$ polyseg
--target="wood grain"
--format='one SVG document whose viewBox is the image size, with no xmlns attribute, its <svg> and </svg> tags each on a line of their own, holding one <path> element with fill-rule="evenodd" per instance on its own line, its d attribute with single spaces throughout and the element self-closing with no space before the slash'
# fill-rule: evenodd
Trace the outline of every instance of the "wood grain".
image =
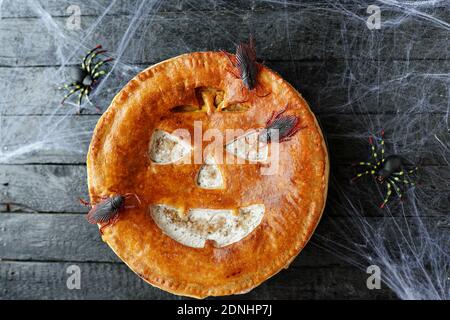
<svg viewBox="0 0 450 320">
<path fill-rule="evenodd" d="M 161 299 L 179 299 L 181 298 L 155 288 L 145 283 L 123 264 L 98 263 L 26 262 L 0 262 L 0 299 Z M 239 299 L 369 299 L 394 298 L 395 296 L 384 286 L 379 290 L 369 290 L 366 286 L 367 274 L 352 267 L 319 268 L 298 267 L 285 270 L 273 277 L 254 290 L 244 295 L 235 296 Z M 81 290 L 68 290 L 66 284 L 68 276 L 66 271 L 69 266 L 75 264 L 81 268 Z"/>
<path fill-rule="evenodd" d="M 0 176 L 1 184 L 0 199 L 4 209 L 9 210 L 35 212 L 85 212 L 85 208 L 79 204 L 78 199 L 81 198 L 87 199 L 86 174 L 86 170 L 85 166 L 69 165 L 7 165 L 0 168 Z"/>
<path fill-rule="evenodd" d="M 96 262 L 121 263 L 120 259 L 116 256 L 102 240 L 97 227 L 88 223 L 85 214 L 72 213 L 68 214 L 54 214 L 42 213 L 38 214 L 20 213 L 0 213 L 0 256 L 2 260 L 13 260 L 43 262 L 55 261 L 66 262 Z M 327 239 L 333 239 L 332 235 L 338 234 L 343 226 L 350 226 L 354 224 L 349 217 L 331 217 L 325 213 L 312 239 L 291 266 L 295 268 L 306 267 L 349 267 L 348 260 L 344 261 L 334 253 L 327 251 L 322 248 Z M 393 225 L 400 225 L 407 224 L 412 230 L 416 230 L 418 220 L 414 217 L 367 217 L 367 223 L 374 226 L 379 224 L 384 220 Z M 440 217 L 423 218 L 423 222 L 432 228 L 436 226 L 442 221 Z M 358 255 L 347 256 L 347 260 L 352 258 L 356 261 L 362 261 Z M 355 231 L 354 240 L 358 239 Z M 387 234 L 386 237 L 392 237 L 392 234 Z M 442 229 L 443 233 L 449 230 Z M 23 239 L 27 239 L 26 243 Z"/>
<path fill-rule="evenodd" d="M 39 214 L 19 213 L 0 213 L 0 220 L 0 257 L 4 260 L 47 261 L 88 262 L 94 261 L 116 263 L 121 261 L 116 256 L 102 240 L 97 227 L 88 223 L 84 214 L 49 214 L 43 213 Z M 311 267 L 315 266 L 324 267 L 339 266 L 344 267 L 349 265 L 330 253 L 313 245 L 309 245 L 301 254 L 301 259 L 297 259 L 294 264 L 298 266 Z M 325 220 L 318 229 L 318 233 L 325 235 L 331 232 L 331 225 Z M 26 243 L 23 239 L 27 239 Z"/>
<path fill-rule="evenodd" d="M 448 215 L 450 196 L 442 190 L 450 190 L 449 153 L 442 147 L 450 143 L 448 134 L 436 128 L 447 128 L 449 92 L 447 75 L 450 70 L 447 28 L 418 17 L 413 18 L 386 5 L 382 7 L 382 30 L 369 31 L 365 24 L 367 3 L 348 1 L 290 1 L 290 7 L 282 3 L 251 0 L 221 1 L 168 0 L 147 2 L 143 9 L 152 8 L 152 15 L 143 13 L 136 22 L 136 30 L 105 85 L 108 89 L 92 95 L 93 104 L 104 110 L 116 92 L 138 71 L 154 63 L 188 51 L 225 49 L 234 52 L 235 43 L 246 39 L 251 32 L 256 36 L 259 56 L 270 67 L 281 74 L 302 93 L 318 117 L 327 139 L 332 161 L 332 180 L 328 207 L 312 241 L 290 267 L 252 292 L 236 298 L 263 299 L 365 299 L 396 298 L 385 285 L 381 290 L 367 290 L 366 285 L 367 274 L 317 246 L 323 238 L 337 239 L 333 234 L 336 226 L 347 226 L 348 212 L 341 211 L 339 190 L 333 181 L 345 181 L 355 173 L 348 163 L 367 159 L 368 153 L 367 136 L 385 127 L 393 129 L 387 135 L 387 153 L 396 150 L 421 167 L 420 184 L 413 192 L 426 205 L 423 221 L 434 226 L 438 220 Z M 128 10 L 142 4 L 140 0 L 112 1 L 50 0 L 44 1 L 0 0 L 0 79 L 5 79 L 0 85 L 0 135 L 4 151 L 17 152 L 19 156 L 5 160 L 0 166 L 0 223 L 0 299 L 180 299 L 144 283 L 123 264 L 100 239 L 97 229 L 84 220 L 86 208 L 78 204 L 78 198 L 87 198 L 85 158 L 92 131 L 100 114 L 92 107 L 82 116 L 72 116 L 74 105 L 59 106 L 63 93 L 56 88 L 71 80 L 75 66 L 87 50 L 99 43 L 116 53 L 135 11 Z M 391 202 L 389 212 L 376 209 L 382 194 L 368 178 L 356 186 L 339 184 L 360 203 L 362 213 L 372 219 L 380 219 L 388 213 L 397 216 L 409 212 L 411 203 Z M 79 265 L 82 272 L 82 290 L 68 290 L 66 268 L 73 264 Z M 74 32 L 66 28 L 69 5 L 80 5 L 82 29 Z M 433 18 L 449 21 L 448 5 L 443 1 L 433 8 Z M 412 124 L 398 123 L 397 113 L 411 113 Z M 409 137 L 400 140 L 396 128 L 408 125 Z M 45 143 L 24 148 L 37 138 Z M 416 132 L 429 132 L 426 137 L 418 137 Z M 401 143 L 392 146 L 392 135 Z M 410 217 L 404 220 L 413 226 L 414 219 Z M 427 141 L 419 146 L 413 144 L 418 141 Z M 94 32 L 88 32 L 91 26 L 97 26 Z M 43 13 L 49 14 L 45 20 L 41 19 Z M 59 46 L 61 36 L 65 46 Z"/>
<path fill-rule="evenodd" d="M 447 80 L 438 75 L 450 72 L 450 61 L 438 60 L 432 63 L 425 61 L 394 61 L 388 64 L 377 65 L 365 64 L 358 60 L 331 60 L 327 61 L 265 61 L 266 65 L 280 74 L 302 94 L 316 114 L 352 114 L 414 112 L 445 113 L 448 99 Z M 71 82 L 76 68 L 74 65 L 65 67 L 22 67 L 18 68 L 0 67 L 0 78 L 11 80 L 5 86 L 5 92 L 0 98 L 0 109 L 3 115 L 34 115 L 73 114 L 75 110 L 74 106 L 69 104 L 63 106 L 59 105 L 65 93 L 57 88 Z M 90 97 L 93 103 L 100 108 L 100 113 L 108 107 L 108 103 L 127 81 L 148 65 L 136 65 L 134 69 L 124 75 L 116 71 L 110 75 L 102 92 L 93 92 Z M 95 107 L 89 105 L 84 114 L 100 114 Z M 345 74 L 347 69 L 359 75 L 354 79 L 346 79 Z M 423 110 L 419 107 L 424 104 L 424 91 L 427 91 L 428 110 Z M 380 88 L 379 77 L 387 84 Z M 411 81 L 405 86 L 405 76 Z M 361 91 L 361 84 L 365 84 L 365 90 Z M 358 70 L 364 64 L 365 70 Z M 418 84 L 423 90 L 417 91 Z"/>
<path fill-rule="evenodd" d="M 368 138 L 372 132 L 379 133 L 383 129 L 391 128 L 386 133 L 386 154 L 391 154 L 394 148 L 410 161 L 419 165 L 447 165 L 448 155 L 441 145 L 449 142 L 450 137 L 441 128 L 445 128 L 449 115 L 438 113 L 422 113 L 414 115 L 414 121 L 407 124 L 398 124 L 398 117 L 394 114 L 383 114 L 369 116 L 342 114 L 332 114 L 319 113 L 317 117 L 327 140 L 332 162 L 340 165 L 366 160 L 370 154 L 369 149 Z M 12 164 L 28 164 L 33 163 L 52 164 L 84 164 L 93 130 L 100 115 L 62 115 L 60 116 L 5 116 L 0 118 L 0 133 L 4 139 L 3 146 L 5 153 L 11 155 L 2 162 Z M 400 125 L 407 125 L 410 131 L 407 137 L 403 138 L 393 147 L 392 143 L 392 136 L 399 137 L 396 128 Z M 414 142 L 426 139 L 427 145 L 415 147 Z M 429 133 L 425 136 L 419 134 L 423 132 L 425 127 Z M 23 126 L 17 126 L 17 122 L 23 123 Z"/>
<path fill-rule="evenodd" d="M 257 47 L 261 60 L 319 60 L 355 58 L 367 59 L 367 52 L 377 52 L 370 58 L 376 60 L 395 59 L 447 59 L 450 54 L 448 50 L 429 50 L 438 43 L 446 43 L 448 34 L 446 29 L 437 27 L 422 20 L 406 21 L 396 29 L 387 29 L 382 33 L 371 32 L 367 27 L 364 19 L 352 19 L 336 14 L 336 10 L 291 10 L 287 17 L 286 12 L 269 10 L 264 11 L 232 12 L 217 11 L 208 13 L 207 18 L 194 12 L 173 13 L 175 12 L 158 13 L 136 21 L 136 31 L 129 40 L 121 58 L 122 63 L 134 64 L 138 63 L 149 64 L 155 61 L 160 61 L 186 52 L 223 49 L 234 52 L 236 40 L 247 39 L 252 32 L 258 40 Z M 73 50 L 84 44 L 85 50 L 99 43 L 113 52 L 119 50 L 120 38 L 127 32 L 131 16 L 104 17 L 96 31 L 84 36 L 89 27 L 96 26 L 99 22 L 97 17 L 87 16 L 82 18 L 82 30 L 65 30 L 66 18 L 53 16 L 51 29 L 38 18 L 18 19 L 14 18 L 0 20 L 0 66 L 52 66 L 64 63 L 74 63 L 82 53 Z M 68 46 L 57 50 L 58 37 L 63 37 Z M 365 8 L 361 7 L 356 13 L 366 16 Z M 442 14 L 444 19 L 449 15 L 443 10 L 436 14 Z M 342 36 L 341 29 L 346 29 L 346 35 Z M 167 39 L 173 39 L 168 46 Z"/>
<path fill-rule="evenodd" d="M 37 8 L 40 8 L 52 16 L 65 17 L 71 16 L 67 9 L 70 5 L 76 5 L 80 7 L 82 16 L 87 16 L 92 15 L 97 16 L 102 14 L 109 8 L 108 15 L 127 15 L 135 13 L 129 9 L 138 7 L 142 2 L 142 0 L 120 0 L 116 1 L 104 0 L 54 0 L 38 1 L 38 5 L 29 5 L 26 0 L 3 0 L 2 17 L 7 18 L 23 18 L 40 17 Z M 264 9 L 279 10 L 285 7 L 277 2 L 269 2 L 253 0 L 237 0 L 229 1 L 225 0 L 209 1 L 187 0 L 168 0 L 160 1 L 150 0 L 145 3 L 154 7 L 154 10 L 161 12 L 177 12 L 226 11 L 259 10 Z M 289 1 L 296 7 L 305 5 L 319 5 L 323 6 L 327 4 L 326 0 L 321 1 L 315 0 L 306 0 L 300 1 Z"/>
<path fill-rule="evenodd" d="M 37 165 L 0 165 L 0 203 L 2 207 L 1 211 L 50 212 L 86 212 L 86 208 L 79 204 L 78 198 L 88 199 L 86 181 L 86 167 L 78 165 Z M 435 190 L 450 190 L 450 173 L 447 166 L 430 166 L 421 168 L 419 175 L 421 185 L 416 188 L 416 193 L 424 200 L 430 200 L 428 209 L 431 216 L 437 212 L 448 213 L 449 198 L 447 193 L 437 192 Z M 353 198 L 361 201 L 369 210 L 364 213 L 369 215 L 374 214 L 374 209 L 378 206 L 382 196 L 375 188 L 376 184 L 367 178 L 355 186 L 348 185 L 348 191 L 353 193 Z M 333 178 L 342 181 L 348 181 L 356 173 L 355 169 L 347 166 L 332 167 Z M 330 198 L 337 199 L 332 183 L 330 189 Z"/>
</svg>

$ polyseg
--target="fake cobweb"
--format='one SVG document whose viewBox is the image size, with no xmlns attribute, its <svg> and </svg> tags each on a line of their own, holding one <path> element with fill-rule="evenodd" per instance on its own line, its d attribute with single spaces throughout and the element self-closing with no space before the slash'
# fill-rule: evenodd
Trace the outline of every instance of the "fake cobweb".
<svg viewBox="0 0 450 320">
<path fill-rule="evenodd" d="M 449 142 L 450 74 L 449 47 L 450 24 L 450 4 L 447 0 L 412 1 L 389 0 L 379 1 L 143 1 L 20 1 L 0 0 L 0 73 L 0 163 L 5 164 L 83 164 L 95 122 L 120 88 L 141 70 L 154 63 L 185 52 L 224 49 L 233 53 L 237 42 L 246 40 L 251 32 L 255 35 L 258 55 L 264 63 L 281 74 L 302 93 L 319 119 L 328 143 L 332 162 L 329 198 L 324 218 L 312 243 L 330 250 L 346 261 L 365 270 L 370 265 L 380 266 L 383 282 L 401 299 L 450 299 L 449 217 L 450 199 L 450 147 Z M 403 203 L 394 198 L 385 209 L 378 209 L 386 190 L 369 176 L 352 185 L 348 182 L 355 172 L 349 163 L 367 160 L 369 155 L 368 136 L 378 137 L 382 128 L 386 131 L 387 154 L 400 154 L 418 167 L 418 186 L 408 189 Z M 71 99 L 62 107 L 60 102 L 65 93 L 56 88 L 70 82 L 82 56 L 98 43 L 110 51 L 105 55 L 115 59 L 107 68 L 109 72 L 82 106 L 85 112 L 78 116 L 76 101 Z M 380 8 L 380 29 L 368 28 L 369 4 Z M 81 16 L 77 27 L 78 8 Z"/>
</svg>

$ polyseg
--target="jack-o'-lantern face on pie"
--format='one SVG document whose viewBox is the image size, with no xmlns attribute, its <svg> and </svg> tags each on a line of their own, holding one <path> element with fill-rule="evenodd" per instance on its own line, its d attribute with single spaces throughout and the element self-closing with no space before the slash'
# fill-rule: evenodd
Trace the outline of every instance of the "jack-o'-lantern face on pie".
<svg viewBox="0 0 450 320">
<path fill-rule="evenodd" d="M 140 205 L 122 211 L 118 222 L 104 230 L 103 238 L 124 262 L 141 277 L 152 285 L 176 294 L 197 297 L 242 293 L 250 290 L 288 265 L 309 240 L 320 218 L 325 203 L 328 177 L 328 165 L 327 152 L 319 126 L 303 98 L 277 74 L 262 66 L 258 75 L 258 84 L 271 93 L 262 97 L 242 89 L 242 82 L 229 71 L 232 66 L 228 58 L 220 52 L 189 53 L 160 63 L 141 72 L 118 94 L 97 125 L 88 155 L 88 178 L 91 200 L 95 202 L 105 195 L 135 193 L 141 201 Z M 286 114 L 297 116 L 303 128 L 285 142 L 277 143 L 277 169 L 269 175 L 261 171 L 272 164 L 266 160 L 271 154 L 270 143 L 261 143 L 256 139 L 256 151 L 249 145 L 254 145 L 254 132 L 261 132 L 274 112 L 278 112 L 287 105 Z M 218 161 L 217 147 L 200 151 L 204 159 L 195 159 L 198 134 L 204 135 L 200 148 L 207 148 L 217 137 L 207 136 L 210 131 L 222 133 L 223 161 Z M 228 129 L 237 129 L 248 134 L 239 137 L 227 135 Z M 176 133 L 181 131 L 190 134 L 190 140 L 182 138 Z M 234 164 L 229 163 L 230 156 L 237 158 Z"/>
</svg>

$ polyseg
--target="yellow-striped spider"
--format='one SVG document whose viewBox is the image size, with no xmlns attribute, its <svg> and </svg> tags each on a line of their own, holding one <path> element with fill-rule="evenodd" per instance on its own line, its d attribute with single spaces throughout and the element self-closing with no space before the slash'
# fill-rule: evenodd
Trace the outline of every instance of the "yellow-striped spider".
<svg viewBox="0 0 450 320">
<path fill-rule="evenodd" d="M 60 104 L 64 104 L 65 100 L 75 93 L 79 91 L 78 100 L 78 112 L 81 112 L 81 105 L 83 97 L 88 96 L 98 83 L 101 77 L 106 74 L 106 71 L 100 69 L 104 64 L 114 59 L 110 58 L 98 61 L 98 56 L 106 52 L 106 50 L 101 50 L 102 46 L 98 44 L 95 48 L 88 52 L 86 56 L 83 59 L 81 65 L 77 68 L 76 79 L 75 81 L 67 85 L 67 84 L 59 88 L 68 90 L 70 91 L 66 94 Z"/>
<path fill-rule="evenodd" d="M 384 208 L 392 193 L 393 188 L 401 199 L 404 194 L 398 184 L 403 184 L 413 186 L 416 184 L 410 181 L 405 177 L 405 173 L 411 174 L 417 170 L 417 167 L 406 171 L 404 169 L 405 165 L 402 157 L 398 155 L 390 155 L 386 157 L 385 156 L 384 129 L 381 133 L 380 146 L 380 158 L 378 154 L 378 148 L 374 145 L 373 138 L 369 136 L 369 143 L 371 146 L 371 161 L 367 162 L 359 162 L 355 164 L 366 168 L 366 170 L 357 174 L 351 181 L 353 182 L 361 177 L 365 175 L 373 175 L 379 183 L 382 184 L 386 183 L 387 187 L 387 191 L 383 201 L 380 206 L 380 208 Z"/>
</svg>

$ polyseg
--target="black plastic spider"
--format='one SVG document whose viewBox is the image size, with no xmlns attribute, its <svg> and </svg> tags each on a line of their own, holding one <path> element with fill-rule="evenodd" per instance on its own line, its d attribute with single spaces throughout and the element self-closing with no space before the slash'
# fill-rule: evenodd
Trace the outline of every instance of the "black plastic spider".
<svg viewBox="0 0 450 320">
<path fill-rule="evenodd" d="M 88 97 L 88 96 L 98 83 L 101 77 L 106 74 L 106 71 L 100 69 L 104 64 L 114 59 L 110 58 L 99 61 L 96 58 L 101 54 L 105 53 L 107 50 L 101 50 L 102 46 L 98 44 L 95 48 L 88 52 L 86 56 L 84 57 L 80 67 L 76 70 L 76 80 L 68 85 L 67 84 L 59 88 L 69 90 L 68 94 L 66 94 L 60 104 L 64 104 L 65 100 L 73 94 L 79 90 L 78 101 L 79 112 L 81 112 L 81 106 L 82 100 L 84 96 Z"/>
<path fill-rule="evenodd" d="M 405 172 L 409 174 L 414 172 L 419 168 L 415 167 L 410 170 L 404 171 L 405 164 L 403 158 L 398 155 L 390 155 L 386 157 L 385 156 L 384 130 L 381 134 L 380 144 L 381 148 L 380 152 L 382 156 L 379 158 L 377 147 L 373 144 L 373 138 L 369 136 L 369 143 L 371 146 L 371 162 L 361 162 L 354 164 L 356 165 L 366 167 L 368 170 L 358 173 L 351 181 L 353 182 L 361 177 L 365 175 L 373 175 L 379 183 L 382 184 L 386 183 L 387 187 L 387 191 L 383 201 L 380 206 L 380 208 L 384 208 L 392 193 L 392 189 L 394 189 L 401 200 L 403 194 L 401 188 L 397 185 L 400 183 L 407 185 L 414 186 L 414 183 L 406 179 Z"/>
</svg>

